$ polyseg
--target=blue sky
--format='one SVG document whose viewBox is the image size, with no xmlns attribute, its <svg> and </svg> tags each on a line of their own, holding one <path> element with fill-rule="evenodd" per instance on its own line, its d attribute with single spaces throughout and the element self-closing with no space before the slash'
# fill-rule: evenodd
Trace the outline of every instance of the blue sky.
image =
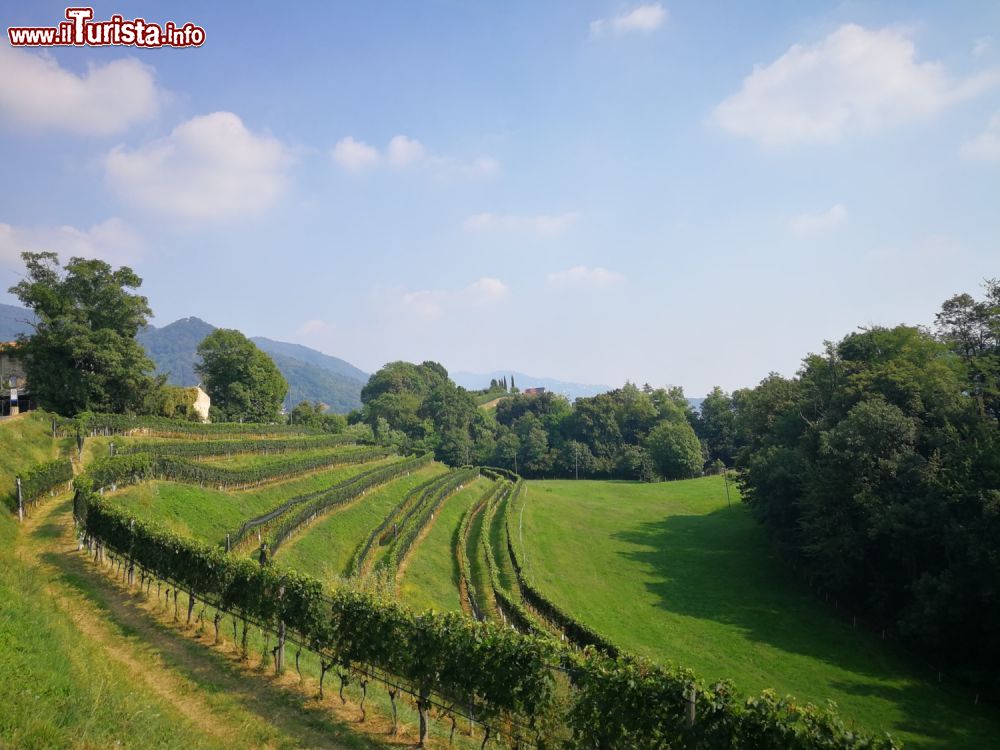
<svg viewBox="0 0 1000 750">
<path fill-rule="evenodd" d="M 583 382 L 677 384 L 696 397 L 717 383 L 728 390 L 754 384 L 772 370 L 791 375 L 804 355 L 864 324 L 930 323 L 941 300 L 1000 273 L 1000 3 L 822 3 L 420 2 L 277 4 L 98 3 L 94 15 L 196 23 L 206 28 L 207 42 L 197 49 L 67 48 L 48 51 L 0 49 L 0 288 L 17 282 L 22 248 L 97 256 L 138 270 L 160 326 L 190 314 L 244 332 L 307 344 L 371 370 L 392 359 L 434 359 L 455 370 L 511 369 Z M 0 3 L 2 26 L 51 25 L 63 19 L 65 3 Z"/>
</svg>

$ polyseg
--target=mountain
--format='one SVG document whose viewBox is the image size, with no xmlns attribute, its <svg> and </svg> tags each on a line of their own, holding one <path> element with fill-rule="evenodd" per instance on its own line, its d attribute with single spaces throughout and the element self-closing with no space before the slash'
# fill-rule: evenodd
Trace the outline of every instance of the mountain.
<svg viewBox="0 0 1000 750">
<path fill-rule="evenodd" d="M 191 317 L 178 320 L 161 328 L 150 325 L 138 333 L 137 338 L 156 365 L 156 374 L 166 374 L 169 382 L 175 385 L 186 386 L 199 385 L 200 379 L 194 371 L 197 347 L 208 334 L 215 330 L 214 326 L 196 317 Z"/>
<path fill-rule="evenodd" d="M 16 339 L 19 334 L 30 334 L 32 330 L 31 325 L 35 318 L 34 313 L 27 309 L 10 305 L 0 304 L 0 342 L 12 341 Z"/>
<path fill-rule="evenodd" d="M 261 349 L 269 354 L 290 385 L 287 405 L 292 406 L 304 400 L 324 402 L 336 413 L 345 413 L 360 407 L 360 391 L 369 378 L 367 374 L 345 361 L 299 345 L 258 337 L 252 339 Z M 137 336 L 155 363 L 157 374 L 167 374 L 170 383 L 187 386 L 199 384 L 199 379 L 194 370 L 197 345 L 216 328 L 205 321 L 193 317 L 179 320 L 161 328 L 149 326 Z"/>
<path fill-rule="evenodd" d="M 561 394 L 572 400 L 581 397 L 593 396 L 611 390 L 610 386 L 568 382 L 550 378 L 534 376 L 519 372 L 503 371 L 496 371 L 488 373 L 450 372 L 451 378 L 459 385 L 469 390 L 476 390 L 488 388 L 491 379 L 499 379 L 505 376 L 509 379 L 513 376 L 514 384 L 521 390 L 533 387 L 543 387 L 550 391 Z"/>
<path fill-rule="evenodd" d="M 260 349 L 273 356 L 279 356 L 299 360 L 363 384 L 369 379 L 369 375 L 346 361 L 298 344 L 276 341 L 263 337 L 255 337 L 251 339 Z"/>
</svg>

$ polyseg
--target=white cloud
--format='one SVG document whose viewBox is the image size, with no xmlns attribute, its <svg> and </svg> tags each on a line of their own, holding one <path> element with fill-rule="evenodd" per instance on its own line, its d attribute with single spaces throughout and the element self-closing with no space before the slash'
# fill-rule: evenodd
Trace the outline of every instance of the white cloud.
<svg viewBox="0 0 1000 750">
<path fill-rule="evenodd" d="M 509 287 L 499 279 L 491 277 L 482 277 L 463 288 L 458 290 L 423 290 L 403 292 L 398 296 L 398 306 L 405 314 L 427 319 L 441 318 L 447 311 L 486 306 L 498 303 L 509 295 Z"/>
<path fill-rule="evenodd" d="M 499 161 L 492 157 L 485 156 L 474 159 L 472 162 L 450 164 L 460 175 L 470 177 L 486 177 L 491 176 L 499 171 L 500 165 Z"/>
<path fill-rule="evenodd" d="M 56 252 L 63 260 L 73 257 L 98 258 L 114 265 L 131 264 L 141 255 L 143 244 L 139 236 L 121 219 L 112 218 L 86 229 L 81 229 L 67 225 L 55 227 L 21 227 L 0 223 L 0 264 L 17 269 L 22 267 L 21 253 L 27 251 L 37 252 L 44 251 Z"/>
<path fill-rule="evenodd" d="M 157 115 L 164 95 L 156 86 L 153 69 L 133 58 L 115 60 L 103 65 L 90 65 L 85 74 L 79 75 L 61 67 L 55 59 L 46 53 L 39 54 L 11 48 L 6 44 L 0 44 L 0 118 L 20 127 L 58 130 L 85 135 L 106 135 L 119 133 L 136 123 L 152 119 Z"/>
<path fill-rule="evenodd" d="M 424 158 L 426 151 L 424 147 L 418 140 L 410 138 L 404 135 L 396 135 L 390 141 L 386 150 L 386 160 L 393 167 L 406 167 L 418 163 Z"/>
<path fill-rule="evenodd" d="M 803 213 L 792 218 L 788 224 L 789 231 L 793 236 L 801 238 L 829 231 L 844 223 L 847 219 L 847 209 L 841 204 L 836 204 L 826 211 L 815 213 Z"/>
<path fill-rule="evenodd" d="M 976 39 L 973 45 L 972 52 L 973 56 L 978 57 L 984 56 L 992 47 L 993 41 L 992 37 L 987 36 Z"/>
<path fill-rule="evenodd" d="M 808 142 L 834 142 L 849 132 L 874 130 L 895 123 L 931 116 L 1000 82 L 1000 73 L 994 71 L 959 81 L 950 78 L 939 62 L 917 62 L 915 45 L 903 30 L 888 28 L 873 31 L 856 25 L 843 25 L 817 44 L 792 46 L 784 55 L 768 65 L 758 65 L 744 80 L 740 91 L 721 102 L 712 113 L 716 123 L 731 134 L 752 138 L 769 147 Z"/>
<path fill-rule="evenodd" d="M 600 267 L 589 268 L 581 265 L 570 268 L 564 271 L 549 274 L 547 278 L 552 286 L 563 288 L 581 288 L 598 289 L 611 287 L 622 283 L 625 278 L 622 274 Z"/>
<path fill-rule="evenodd" d="M 374 147 L 348 136 L 338 141 L 331 151 L 331 157 L 338 165 L 350 171 L 359 171 L 368 167 L 374 166 L 380 161 L 379 151 Z"/>
<path fill-rule="evenodd" d="M 501 215 L 485 212 L 470 216 L 465 219 L 462 226 L 467 231 L 479 232 L 496 231 L 526 231 L 541 235 L 555 235 L 563 233 L 576 223 L 579 218 L 579 214 L 575 212 L 556 214 L 518 215 Z"/>
<path fill-rule="evenodd" d="M 590 35 L 596 37 L 609 32 L 616 34 L 623 34 L 633 32 L 649 33 L 656 30 L 668 20 L 669 15 L 666 9 L 659 3 L 642 5 L 617 16 L 595 20 L 590 23 Z"/>
<path fill-rule="evenodd" d="M 332 158 L 340 166 L 349 171 L 358 171 L 384 164 L 397 169 L 414 168 L 424 168 L 441 177 L 464 177 L 471 178 L 491 176 L 499 170 L 500 164 L 494 157 L 481 156 L 468 162 L 431 154 L 419 140 L 400 134 L 391 138 L 383 151 L 351 136 L 341 139 L 331 151 Z"/>
<path fill-rule="evenodd" d="M 297 333 L 301 336 L 310 337 L 315 337 L 330 333 L 334 331 L 336 327 L 334 324 L 321 319 L 311 319 L 306 321 L 297 329 Z"/>
<path fill-rule="evenodd" d="M 115 147 L 104 160 L 107 181 L 123 198 L 151 211 L 185 218 L 206 219 L 223 218 L 257 213 L 273 205 L 286 186 L 286 169 L 292 160 L 285 146 L 275 138 L 250 132 L 237 115 L 229 112 L 218 112 L 193 118 L 179 125 L 166 137 L 131 151 L 122 146 Z"/>
<path fill-rule="evenodd" d="M 961 156 L 969 160 L 995 162 L 1000 161 L 1000 111 L 992 116 L 983 132 L 962 145 L 960 152 Z"/>
</svg>

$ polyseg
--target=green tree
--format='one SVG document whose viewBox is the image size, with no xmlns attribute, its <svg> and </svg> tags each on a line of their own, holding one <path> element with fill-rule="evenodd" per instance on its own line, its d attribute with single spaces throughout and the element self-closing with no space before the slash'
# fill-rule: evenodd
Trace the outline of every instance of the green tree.
<svg viewBox="0 0 1000 750">
<path fill-rule="evenodd" d="M 645 441 L 644 446 L 658 472 L 667 479 L 675 479 L 695 476 L 699 474 L 703 465 L 703 460 L 701 444 L 688 422 L 677 422 L 663 421 L 652 429 Z"/>
<path fill-rule="evenodd" d="M 727 466 L 731 466 L 735 456 L 735 414 L 731 398 L 717 386 L 703 399 L 695 424 L 695 431 L 706 447 L 709 455 L 709 460 L 720 460 Z"/>
<path fill-rule="evenodd" d="M 239 331 L 228 329 L 216 329 L 203 340 L 196 351 L 201 361 L 196 365 L 196 372 L 203 378 L 206 390 L 212 401 L 211 411 L 214 421 L 272 422 L 279 419 L 283 400 L 289 386 L 271 358 Z"/>
<path fill-rule="evenodd" d="M 42 407 L 67 416 L 83 411 L 128 412 L 145 412 L 159 383 L 150 376 L 153 364 L 135 337 L 151 312 L 146 298 L 129 291 L 140 288 L 142 281 L 128 266 L 115 270 L 103 261 L 73 257 L 61 268 L 56 254 L 49 252 L 33 253 L 22 253 L 27 271 L 25 279 L 9 289 L 25 306 L 33 310 L 37 317 L 33 335 L 20 338 L 27 376 L 34 396 Z"/>
</svg>

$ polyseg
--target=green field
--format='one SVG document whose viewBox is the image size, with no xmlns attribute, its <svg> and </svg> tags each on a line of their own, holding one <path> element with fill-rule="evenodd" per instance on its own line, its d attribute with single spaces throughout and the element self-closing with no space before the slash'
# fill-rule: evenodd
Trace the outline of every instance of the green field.
<svg viewBox="0 0 1000 750">
<path fill-rule="evenodd" d="M 479 478 L 473 481 L 446 499 L 445 503 L 430 522 L 431 526 L 424 539 L 413 547 L 403 565 L 403 572 L 397 588 L 399 600 L 417 610 L 462 611 L 458 585 L 458 569 L 455 553 L 456 537 L 461 518 L 466 509 L 479 498 L 488 486 L 487 480 Z"/>
<path fill-rule="evenodd" d="M 767 688 L 813 702 L 836 701 L 845 717 L 868 729 L 889 731 L 914 748 L 995 748 L 1000 732 L 998 717 L 966 695 L 944 691 L 934 682 L 935 676 L 877 636 L 854 629 L 804 589 L 779 559 L 743 504 L 728 506 L 721 477 L 711 477 L 659 484 L 587 481 L 531 481 L 522 510 L 515 513 L 513 531 L 523 543 L 528 573 L 555 602 L 624 647 L 654 659 L 689 666 L 708 679 L 730 678 L 745 694 Z"/>
<path fill-rule="evenodd" d="M 392 459 L 384 459 L 373 462 L 336 467 L 257 489 L 241 491 L 224 491 L 185 483 L 157 481 L 129 487 L 114 495 L 116 502 L 127 506 L 136 517 L 146 520 L 154 520 L 177 532 L 212 543 L 220 543 L 245 520 L 266 512 L 296 495 L 321 490 Z"/>
<path fill-rule="evenodd" d="M 369 493 L 357 501 L 322 518 L 294 537 L 281 548 L 276 558 L 279 564 L 319 578 L 329 583 L 347 574 L 347 567 L 359 545 L 363 543 L 369 534 L 409 490 L 427 480 L 444 472 L 447 468 L 436 462 L 426 467 L 394 481 Z"/>
</svg>

